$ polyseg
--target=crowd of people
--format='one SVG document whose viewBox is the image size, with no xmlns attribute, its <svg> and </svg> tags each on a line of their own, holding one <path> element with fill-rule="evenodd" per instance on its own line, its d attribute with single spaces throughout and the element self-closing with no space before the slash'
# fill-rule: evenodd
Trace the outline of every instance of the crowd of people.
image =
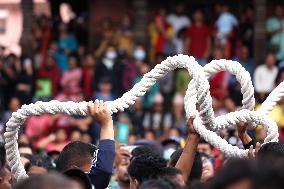
<svg viewBox="0 0 284 189">
<path fill-rule="evenodd" d="M 219 130 L 218 134 L 232 145 L 242 148 L 250 149 L 251 160 L 231 160 L 201 138 L 192 127 L 192 120 L 186 122 L 183 99 L 191 78 L 185 69 L 179 69 L 169 73 L 151 88 L 144 97 L 137 100 L 134 105 L 124 112 L 111 116 L 107 113 L 105 104 L 99 102 L 89 103 L 90 116 L 69 116 L 64 114 L 35 116 L 30 117 L 20 129 L 18 141 L 22 161 L 28 174 L 35 176 L 19 184 L 14 188 L 43 188 L 44 183 L 52 183 L 45 188 L 93 188 L 100 189 L 108 187 L 113 189 L 142 188 L 177 188 L 186 186 L 190 188 L 264 188 L 269 184 L 278 184 L 283 178 L 283 171 L 279 169 L 284 161 L 278 156 L 283 156 L 284 150 L 282 144 L 284 137 L 284 104 L 281 100 L 269 114 L 279 127 L 279 143 L 271 143 L 260 147 L 255 141 L 263 143 L 266 136 L 265 128 L 259 126 L 254 130 L 247 129 L 247 125 L 243 124 L 227 129 Z M 239 15 L 233 15 L 228 4 L 218 4 L 210 14 L 200 8 L 188 13 L 183 4 L 177 4 L 170 13 L 164 8 L 160 8 L 149 16 L 147 35 L 147 42 L 135 41 L 134 21 L 129 15 L 125 15 L 117 26 L 111 19 L 103 19 L 94 38 L 95 47 L 88 47 L 87 22 L 85 15 L 80 15 L 68 23 L 42 16 L 34 18 L 32 32 L 29 37 L 32 54 L 24 54 L 20 57 L 8 52 L 4 47 L 0 47 L 0 104 L 1 108 L 0 131 L 0 142 L 4 142 L 5 125 L 13 113 L 24 104 L 53 100 L 78 102 L 99 100 L 112 101 L 131 89 L 145 74 L 167 57 L 180 53 L 192 56 L 203 66 L 214 59 L 230 59 L 238 61 L 249 73 L 253 81 L 258 108 L 275 86 L 284 80 L 284 6 L 279 4 L 274 6 L 266 21 L 267 40 L 267 53 L 263 64 L 256 65 L 253 58 L 254 24 L 254 7 L 248 7 Z M 242 104 L 241 87 L 234 76 L 226 72 L 219 72 L 209 79 L 215 117 L 238 110 Z M 1 150 L 0 158 L 0 188 L 7 189 L 14 180 L 5 161 L 5 150 Z M 274 157 L 274 164 L 265 164 L 266 153 Z M 274 178 L 262 173 L 271 171 L 279 176 Z M 259 150 L 258 154 L 253 151 L 251 146 Z M 65 178 L 75 181 L 70 184 Z M 265 180 L 266 175 L 270 180 Z"/>
</svg>

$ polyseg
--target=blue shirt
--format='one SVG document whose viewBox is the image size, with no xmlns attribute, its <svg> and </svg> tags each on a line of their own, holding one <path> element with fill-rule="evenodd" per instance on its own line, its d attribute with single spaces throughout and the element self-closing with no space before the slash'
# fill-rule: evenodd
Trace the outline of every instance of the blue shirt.
<svg viewBox="0 0 284 189">
<path fill-rule="evenodd" d="M 90 171 L 88 175 L 95 189 L 103 189 L 107 188 L 111 178 L 112 174 L 113 166 L 115 155 L 115 141 L 113 140 L 106 139 L 104 140 L 100 140 L 98 147 L 98 148 L 94 153 L 93 163 Z"/>
</svg>

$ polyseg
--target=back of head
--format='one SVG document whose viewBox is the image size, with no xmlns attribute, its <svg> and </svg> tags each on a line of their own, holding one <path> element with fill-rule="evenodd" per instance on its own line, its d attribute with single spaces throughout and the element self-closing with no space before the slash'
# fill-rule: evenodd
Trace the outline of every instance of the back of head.
<svg viewBox="0 0 284 189">
<path fill-rule="evenodd" d="M 252 161 L 244 159 L 230 159 L 219 171 L 212 180 L 209 181 L 210 184 L 212 189 L 224 189 L 229 187 L 234 184 L 236 184 L 239 182 L 246 181 L 251 182 L 252 177 L 254 172 L 254 165 Z"/>
<path fill-rule="evenodd" d="M 163 179 L 169 180 L 175 184 L 181 187 L 185 186 L 185 184 L 181 170 L 178 169 L 174 167 L 166 167 L 161 169 L 160 175 L 159 177 Z"/>
<path fill-rule="evenodd" d="M 257 160 L 257 164 L 255 167 L 255 172 L 253 178 L 253 189 L 282 189 L 284 185 L 284 173 L 283 169 L 284 165 L 284 159 L 283 157 L 267 156 L 268 157 L 264 157 Z"/>
<path fill-rule="evenodd" d="M 202 163 L 201 156 L 199 152 L 196 152 L 195 158 L 193 164 L 191 172 L 189 177 L 188 180 L 200 180 L 202 173 Z M 176 164 L 182 153 L 183 149 L 178 149 L 171 155 L 170 162 L 170 166 L 175 167 Z"/>
<path fill-rule="evenodd" d="M 132 159 L 130 164 L 128 168 L 128 172 L 129 176 L 137 180 L 140 184 L 144 181 L 150 179 L 158 178 L 162 168 L 166 167 L 166 161 L 162 158 L 159 156 L 154 156 L 150 154 L 142 154 L 137 156 Z"/>
<path fill-rule="evenodd" d="M 76 189 L 76 187 L 72 185 L 70 181 L 66 178 L 61 175 L 57 174 L 49 174 L 47 175 L 37 175 L 29 177 L 29 178 L 17 183 L 14 188 L 15 189 L 58 189 Z"/>
<path fill-rule="evenodd" d="M 177 175 L 182 174 L 181 170 L 178 169 L 174 167 L 164 167 L 166 168 L 162 168 L 160 173 L 160 177 L 170 179 L 168 178 L 173 177 Z"/>
<path fill-rule="evenodd" d="M 176 167 L 175 166 L 178 161 L 178 160 L 180 157 L 183 151 L 183 149 L 179 149 L 175 151 L 175 153 L 174 151 L 170 157 L 169 165 L 172 167 Z"/>
<path fill-rule="evenodd" d="M 178 189 L 180 188 L 168 180 L 164 179 L 152 179 L 147 181 L 146 181 L 143 183 L 142 184 L 138 189 Z"/>
<path fill-rule="evenodd" d="M 161 156 L 160 149 L 159 150 L 156 146 L 152 145 L 142 145 L 144 146 L 139 146 L 132 150 L 131 155 L 134 157 L 144 154 L 150 154 L 154 156 Z"/>
<path fill-rule="evenodd" d="M 284 157 L 284 144 L 281 144 L 277 142 L 270 142 L 268 143 L 267 143 L 261 146 L 260 150 L 258 152 L 258 156 L 260 157 L 271 156 L 275 156 Z"/>
<path fill-rule="evenodd" d="M 63 172 L 71 168 L 75 167 L 80 168 L 85 165 L 91 162 L 94 153 L 96 149 L 94 145 L 87 143 L 79 141 L 74 141 L 65 146 L 63 150 L 61 152 L 57 160 L 56 161 L 56 167 L 58 171 Z"/>
</svg>

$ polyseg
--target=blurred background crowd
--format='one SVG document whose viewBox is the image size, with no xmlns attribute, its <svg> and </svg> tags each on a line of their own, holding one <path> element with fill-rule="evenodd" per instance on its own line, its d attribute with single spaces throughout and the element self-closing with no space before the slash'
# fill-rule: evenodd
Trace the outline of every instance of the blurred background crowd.
<svg viewBox="0 0 284 189">
<path fill-rule="evenodd" d="M 214 59 L 230 59 L 238 61 L 250 73 L 255 89 L 255 94 L 258 106 L 274 88 L 278 84 L 284 79 L 284 6 L 280 4 L 273 4 L 267 11 L 265 26 L 267 49 L 265 46 L 265 54 L 261 64 L 257 64 L 254 59 L 255 11 L 252 5 L 244 6 L 242 10 L 236 13 L 232 11 L 233 7 L 229 4 L 219 3 L 211 7 L 210 11 L 201 7 L 193 10 L 189 8 L 185 1 L 170 7 L 163 7 L 161 3 L 154 11 L 147 11 L 145 40 L 137 40 L 133 28 L 137 20 L 131 14 L 125 14 L 118 23 L 106 17 L 96 27 L 98 31 L 91 39 L 88 36 L 88 16 L 84 12 L 79 15 L 74 15 L 67 21 L 60 17 L 52 17 L 44 15 L 38 15 L 33 17 L 27 48 L 22 50 L 21 56 L 10 52 L 5 46 L 1 46 L 0 51 L 0 132 L 2 141 L 6 122 L 22 105 L 42 101 L 58 100 L 63 101 L 86 101 L 98 99 L 105 101 L 111 101 L 117 98 L 130 89 L 149 71 L 167 57 L 180 53 L 194 56 L 200 65 L 204 65 Z M 142 98 L 136 101 L 134 105 L 124 112 L 113 115 L 116 131 L 116 140 L 127 145 L 135 145 L 143 143 L 154 143 L 164 147 L 164 158 L 168 159 L 172 152 L 176 149 L 183 146 L 187 132 L 183 98 L 189 82 L 191 79 L 186 70 L 178 69 L 168 74 L 152 87 L 150 91 Z M 30 117 L 21 128 L 19 138 L 19 146 L 29 146 L 36 151 L 49 154 L 60 152 L 68 142 L 79 140 L 96 144 L 99 137 L 100 126 L 89 117 L 69 116 L 62 114 Z M 241 87 L 235 77 L 226 72 L 220 72 L 210 78 L 210 91 L 213 98 L 213 106 L 216 117 L 239 109 L 242 103 Z M 284 105 L 281 101 L 270 114 L 279 126 L 280 140 L 283 141 L 284 121 Z M 233 128 L 222 130 L 217 133 L 233 145 L 243 147 L 237 136 L 237 131 Z M 266 133 L 262 127 L 258 127 L 255 132 L 250 131 L 250 135 L 258 141 L 263 142 Z M 209 155 L 222 156 L 215 148 Z M 94 41 L 93 46 L 88 45 L 89 39 Z"/>
</svg>

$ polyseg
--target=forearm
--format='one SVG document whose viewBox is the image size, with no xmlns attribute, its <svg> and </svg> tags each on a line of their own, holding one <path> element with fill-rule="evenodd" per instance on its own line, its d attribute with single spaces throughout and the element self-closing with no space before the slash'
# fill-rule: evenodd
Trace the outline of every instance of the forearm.
<svg viewBox="0 0 284 189">
<path fill-rule="evenodd" d="M 190 174 L 195 157 L 196 152 L 198 143 L 200 138 L 199 135 L 195 134 L 189 134 L 188 138 L 187 139 L 185 147 L 175 167 L 181 170 L 182 172 L 183 178 L 186 183 Z"/>
<path fill-rule="evenodd" d="M 249 149 L 252 144 L 255 148 L 255 141 L 246 133 L 243 134 L 238 137 L 241 139 L 241 140 L 245 149 Z"/>
<path fill-rule="evenodd" d="M 114 136 L 113 121 L 111 120 L 105 123 L 103 124 L 105 125 L 101 125 L 100 140 L 106 140 L 104 139 L 114 140 Z"/>
</svg>

